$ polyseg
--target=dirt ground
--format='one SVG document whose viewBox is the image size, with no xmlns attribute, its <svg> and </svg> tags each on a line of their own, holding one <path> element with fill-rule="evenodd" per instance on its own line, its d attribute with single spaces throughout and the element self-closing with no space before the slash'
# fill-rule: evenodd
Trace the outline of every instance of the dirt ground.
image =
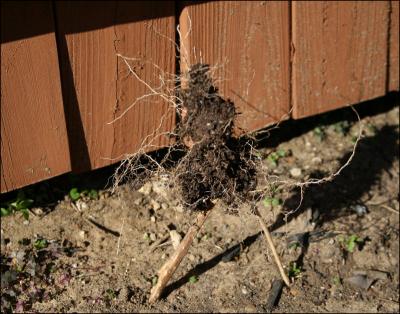
<svg viewBox="0 0 400 314">
<path fill-rule="evenodd" d="M 1 279 L 2 310 L 38 312 L 266 312 L 272 283 L 280 277 L 256 218 L 244 207 L 238 216 L 228 214 L 221 204 L 217 204 L 167 288 L 165 298 L 151 306 L 147 302 L 150 290 L 157 280 L 157 271 L 171 254 L 175 244 L 188 228 L 196 215 L 176 204 L 176 196 L 168 192 L 166 180 L 160 179 L 135 190 L 125 183 L 113 194 L 101 188 L 93 200 L 85 196 L 74 202 L 67 196 L 47 206 L 34 206 L 27 222 L 19 213 L 1 218 Z M 300 198 L 299 190 L 277 192 L 257 205 L 268 221 L 281 259 L 292 280 L 290 289 L 284 288 L 272 312 L 399 312 L 399 106 L 392 104 L 385 106 L 382 99 L 357 107 L 362 113 L 363 135 L 351 163 L 333 181 L 309 187 L 305 192 L 301 207 L 283 221 L 280 212 L 297 208 Z M 349 108 L 314 117 L 283 123 L 260 140 L 260 156 L 271 178 L 290 179 L 301 181 L 334 173 L 350 156 L 360 125 Z M 64 189 L 55 184 L 41 183 L 44 193 L 61 195 Z M 99 178 L 85 179 L 91 175 L 82 175 L 77 184 L 89 186 Z M 102 173 L 102 180 L 107 179 L 107 173 Z"/>
</svg>

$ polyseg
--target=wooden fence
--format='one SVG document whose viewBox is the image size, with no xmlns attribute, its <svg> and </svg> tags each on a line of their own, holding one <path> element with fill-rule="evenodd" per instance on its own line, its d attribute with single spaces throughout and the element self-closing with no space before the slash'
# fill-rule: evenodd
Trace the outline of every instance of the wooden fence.
<svg viewBox="0 0 400 314">
<path fill-rule="evenodd" d="M 189 65 L 199 61 L 217 66 L 215 73 L 221 93 L 232 100 L 242 113 L 237 122 L 247 131 L 258 129 L 286 117 L 301 118 L 384 95 L 389 91 L 399 90 L 399 1 L 319 1 L 315 2 L 259 1 L 242 2 L 216 1 L 187 2 L 161 1 L 129 1 L 13 2 L 1 1 L 1 193 L 72 171 L 84 171 L 109 165 L 118 161 L 125 154 L 137 151 L 143 140 L 161 125 L 160 131 L 173 130 L 175 123 L 175 114 L 161 97 L 151 97 L 139 102 L 119 120 L 109 123 L 124 112 L 137 98 L 148 93 L 147 87 L 129 74 L 129 70 L 120 55 L 131 58 L 130 65 L 137 75 L 151 86 L 158 86 L 160 73 L 177 73 L 177 69 L 186 70 Z M 158 136 L 150 149 L 157 149 L 170 143 L 166 136 Z M 176 28 L 178 23 L 182 37 L 180 41 L 180 64 L 176 64 L 178 50 L 173 42 L 178 38 Z M 167 83 L 167 87 L 173 88 L 173 83 Z"/>
</svg>

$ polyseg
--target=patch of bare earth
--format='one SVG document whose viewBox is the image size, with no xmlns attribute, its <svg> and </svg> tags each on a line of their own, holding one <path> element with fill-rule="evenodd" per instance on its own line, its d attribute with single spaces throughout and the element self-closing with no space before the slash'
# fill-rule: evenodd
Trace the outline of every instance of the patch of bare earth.
<svg viewBox="0 0 400 314">
<path fill-rule="evenodd" d="M 4 266 L 12 267 L 12 259 L 5 259 L 24 247 L 19 241 L 24 238 L 35 239 L 35 235 L 62 244 L 65 240 L 75 251 L 69 256 L 61 254 L 56 256 L 53 284 L 40 281 L 40 288 L 52 292 L 48 298 L 35 299 L 29 304 L 20 304 L 19 310 L 48 312 L 264 312 L 273 281 L 280 278 L 265 240 L 261 235 L 257 218 L 251 214 L 231 215 L 223 203 L 218 203 L 167 288 L 166 297 L 153 305 L 146 303 L 158 270 L 174 250 L 172 243 L 185 233 L 196 214 L 177 204 L 176 197 L 168 189 L 168 182 L 161 179 L 146 184 L 138 190 L 133 190 L 127 185 L 120 186 L 118 193 L 113 195 L 100 190 L 100 199 L 83 201 L 73 206 L 70 200 L 62 200 L 50 213 L 40 216 L 31 215 L 27 225 L 19 215 L 1 218 L 2 279 Z M 399 137 L 398 106 L 388 112 L 362 118 L 365 129 L 354 158 L 349 166 L 333 181 L 308 188 L 305 192 L 302 206 L 285 221 L 281 222 L 279 212 L 297 208 L 300 196 L 296 189 L 287 194 L 278 191 L 268 199 L 261 200 L 259 205 L 272 225 L 273 237 L 286 269 L 291 272 L 293 283 L 291 289 L 284 288 L 274 312 L 399 312 Z M 260 156 L 271 177 L 301 180 L 318 177 L 334 172 L 347 160 L 352 150 L 360 123 L 352 121 L 349 125 L 334 123 L 315 127 L 274 147 L 262 148 Z M 96 227 L 84 217 L 90 217 L 103 226 L 120 233 L 119 237 Z M 2 298 L 11 286 L 19 283 L 2 281 Z M 16 295 L 17 300 L 27 298 L 22 295 Z M 273 134 L 279 137 L 279 130 Z"/>
</svg>

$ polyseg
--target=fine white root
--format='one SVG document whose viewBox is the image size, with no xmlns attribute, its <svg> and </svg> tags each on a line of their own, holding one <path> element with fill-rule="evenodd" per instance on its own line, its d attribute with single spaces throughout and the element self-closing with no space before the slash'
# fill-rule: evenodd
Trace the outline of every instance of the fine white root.
<svg viewBox="0 0 400 314">
<path fill-rule="evenodd" d="M 273 254 L 276 263 L 283 281 L 285 282 L 286 286 L 290 287 L 290 282 L 285 272 L 276 249 L 272 240 L 272 238 L 267 226 L 266 225 L 262 218 L 263 217 L 258 216 L 258 219 L 261 227 L 265 235 L 268 244 Z"/>
</svg>

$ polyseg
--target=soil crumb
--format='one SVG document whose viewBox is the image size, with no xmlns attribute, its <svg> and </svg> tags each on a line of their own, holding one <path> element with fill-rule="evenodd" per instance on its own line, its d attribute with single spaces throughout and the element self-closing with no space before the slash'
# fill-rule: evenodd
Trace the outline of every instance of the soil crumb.
<svg viewBox="0 0 400 314">
<path fill-rule="evenodd" d="M 182 198 L 187 208 L 195 210 L 204 210 L 209 208 L 211 201 L 219 198 L 229 205 L 234 205 L 234 200 L 238 198 L 244 200 L 251 198 L 252 192 L 255 188 L 257 183 L 256 176 L 256 168 L 251 151 L 252 146 L 250 140 L 244 137 L 239 139 L 233 137 L 234 120 L 237 114 L 233 102 L 224 99 L 218 95 L 218 89 L 213 84 L 212 80 L 208 74 L 210 66 L 202 64 L 196 64 L 189 70 L 189 80 L 187 88 L 181 89 L 180 94 L 186 113 L 182 120 L 178 133 L 181 140 L 188 149 L 187 154 L 177 168 L 178 183 L 181 188 Z"/>
</svg>

